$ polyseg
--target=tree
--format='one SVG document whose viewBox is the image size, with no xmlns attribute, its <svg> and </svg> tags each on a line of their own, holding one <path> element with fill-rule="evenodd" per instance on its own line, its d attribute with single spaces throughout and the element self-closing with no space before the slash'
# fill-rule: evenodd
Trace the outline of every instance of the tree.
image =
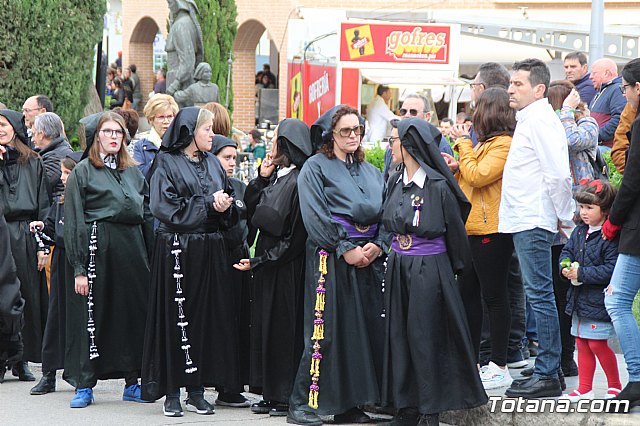
<svg viewBox="0 0 640 426">
<path fill-rule="evenodd" d="M 200 24 L 203 32 L 204 54 L 204 60 L 212 66 L 212 81 L 219 86 L 220 100 L 223 105 L 227 103 L 226 95 L 227 87 L 228 65 L 229 54 L 233 51 L 233 46 L 237 31 L 237 10 L 234 0 L 196 0 L 200 15 Z M 228 109 L 231 114 L 233 106 L 233 96 L 232 89 L 230 86 L 229 91 Z"/>
<path fill-rule="evenodd" d="M 103 0 L 6 0 L 0 8 L 0 22 L 4 23 L 0 36 L 0 100 L 12 109 L 20 110 L 26 98 L 38 94 L 44 94 L 53 100 L 55 112 L 63 119 L 68 135 L 73 134 L 83 113 L 83 109 L 87 101 L 88 88 L 92 81 L 95 46 L 102 39 L 103 19 L 107 3 Z"/>
</svg>

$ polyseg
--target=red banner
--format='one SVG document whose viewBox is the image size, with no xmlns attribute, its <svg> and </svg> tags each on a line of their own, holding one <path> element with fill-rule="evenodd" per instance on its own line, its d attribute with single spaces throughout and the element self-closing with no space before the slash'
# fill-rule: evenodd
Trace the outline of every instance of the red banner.
<svg viewBox="0 0 640 426">
<path fill-rule="evenodd" d="M 450 59 L 451 30 L 450 26 L 385 24 L 341 23 L 340 60 L 348 62 L 418 63 L 425 64 L 448 64 Z"/>
<path fill-rule="evenodd" d="M 288 63 L 288 74 L 289 78 L 287 102 L 287 117 L 298 118 L 310 125 L 322 114 L 335 105 L 336 70 L 335 66 L 323 65 L 317 65 L 306 63 Z"/>
</svg>

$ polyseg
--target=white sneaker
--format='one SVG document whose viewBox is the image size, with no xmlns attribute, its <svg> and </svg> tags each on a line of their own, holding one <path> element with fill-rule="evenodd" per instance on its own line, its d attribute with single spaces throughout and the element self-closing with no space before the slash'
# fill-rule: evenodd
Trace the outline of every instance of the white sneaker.
<svg viewBox="0 0 640 426">
<path fill-rule="evenodd" d="M 608 389 L 607 393 L 603 396 L 603 399 L 612 399 L 618 396 L 618 395 L 621 391 L 620 389 L 614 388 L 608 388 Z"/>
<path fill-rule="evenodd" d="M 563 394 L 557 399 L 562 400 L 567 400 L 571 402 L 571 403 L 575 403 L 581 400 L 590 399 L 594 399 L 595 396 L 593 390 L 590 391 L 584 394 L 581 394 L 578 390 L 574 390 L 574 391 L 568 394 Z"/>
<path fill-rule="evenodd" d="M 480 376 L 483 386 L 485 390 L 498 388 L 503 387 L 507 387 L 511 385 L 513 380 L 509 372 L 508 368 L 503 369 L 497 366 L 493 361 L 488 364 L 481 369 Z"/>
</svg>

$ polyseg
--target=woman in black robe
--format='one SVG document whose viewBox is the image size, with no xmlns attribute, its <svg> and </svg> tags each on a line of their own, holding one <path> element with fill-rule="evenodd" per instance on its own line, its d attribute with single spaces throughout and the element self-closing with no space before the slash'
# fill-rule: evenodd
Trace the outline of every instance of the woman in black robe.
<svg viewBox="0 0 640 426">
<path fill-rule="evenodd" d="M 22 360 L 23 346 L 20 331 L 23 325 L 23 314 L 25 302 L 20 293 L 20 283 L 17 277 L 15 263 L 11 254 L 11 248 L 9 230 L 3 214 L 2 208 L 0 205 L 0 253 L 4 253 L 0 258 L 0 383 L 3 383 L 7 366 Z M 0 146 L 0 161 L 6 152 L 4 147 Z"/>
<path fill-rule="evenodd" d="M 312 141 L 321 151 L 307 160 L 297 180 L 302 216 L 307 232 L 303 332 L 305 345 L 289 403 L 288 422 L 296 424 L 322 424 L 318 415 L 334 415 L 334 423 L 363 423 L 372 420 L 357 407 L 380 402 L 379 386 L 383 337 L 383 302 L 382 283 L 383 255 L 387 247 L 385 234 L 378 226 L 381 219 L 384 183 L 380 171 L 365 161 L 360 143 L 364 130 L 364 121 L 352 107 L 339 105 L 326 112 L 311 128 Z"/>
<path fill-rule="evenodd" d="M 76 387 L 76 394 L 70 404 L 71 408 L 83 408 L 93 403 L 93 389 L 99 380 L 125 378 L 124 401 L 142 402 L 139 380 L 142 361 L 142 349 L 148 300 L 149 272 L 149 252 L 153 243 L 153 219 L 148 208 L 148 185 L 126 150 L 125 138 L 128 134 L 122 116 L 112 112 L 93 114 L 80 121 L 85 127 L 87 147 L 80 162 L 76 166 L 66 182 L 64 210 L 64 246 L 71 269 L 66 273 L 69 280 L 74 277 L 75 294 L 69 291 L 67 302 L 66 346 L 63 378 Z"/>
<path fill-rule="evenodd" d="M 17 270 L 17 275 L 21 285 L 21 293 L 26 303 L 24 313 L 24 326 L 21 333 L 24 345 L 23 359 L 12 365 L 12 374 L 22 381 L 36 381 L 28 367 L 27 361 L 41 363 L 42 339 L 46 323 L 48 304 L 48 292 L 44 269 L 39 269 L 37 255 L 37 244 L 29 230 L 29 222 L 36 220 L 43 220 L 50 206 L 45 169 L 42 161 L 29 147 L 23 115 L 17 112 L 5 109 L 0 111 L 0 145 L 5 152 L 0 160 L 0 207 L 4 212 L 9 232 L 12 251 Z"/>
<path fill-rule="evenodd" d="M 238 285 L 230 279 L 230 266 L 221 231 L 237 223 L 237 212 L 233 203 L 233 194 L 226 175 L 218 159 L 211 154 L 213 114 L 208 110 L 191 107 L 180 110 L 163 137 L 161 152 L 157 155 L 151 170 L 151 211 L 160 222 L 156 235 L 148 325 L 145 337 L 142 387 L 145 398 L 156 400 L 166 395 L 163 411 L 166 416 L 175 417 L 184 415 L 179 399 L 181 386 L 187 388 L 186 408 L 201 414 L 213 414 L 214 408 L 203 396 L 205 386 L 217 386 L 232 392 L 239 388 L 237 315 L 233 288 Z"/>
<path fill-rule="evenodd" d="M 438 149 L 439 130 L 419 118 L 393 122 L 392 149 L 394 161 L 404 166 L 390 177 L 384 206 L 383 223 L 386 230 L 392 234 L 392 250 L 388 258 L 385 280 L 386 336 L 384 348 L 385 370 L 382 390 L 383 400 L 400 410 L 391 425 L 438 425 L 439 412 L 472 408 L 487 403 L 487 398 L 479 377 L 471 337 L 454 273 L 460 273 L 470 258 L 465 222 L 470 210 L 470 205 L 446 165 Z"/>
<path fill-rule="evenodd" d="M 260 348 L 251 352 L 261 354 L 259 377 L 263 390 L 263 400 L 252 405 L 252 412 L 259 414 L 268 413 L 273 416 L 283 416 L 287 414 L 289 400 L 303 345 L 302 330 L 302 315 L 304 283 L 304 248 L 307 236 L 301 216 L 297 185 L 298 176 L 305 161 L 312 153 L 309 129 L 305 123 L 296 119 L 286 119 L 281 121 L 275 132 L 271 157 L 261 164 L 259 175 L 249 183 L 245 196 L 252 226 L 260 231 L 257 241 L 254 257 L 241 259 L 234 267 L 239 270 L 253 272 L 254 285 L 262 290 L 261 304 L 255 310 L 259 317 L 255 326 L 261 328 L 260 339 L 252 341 L 252 346 Z"/>
<path fill-rule="evenodd" d="M 237 154 L 237 146 L 236 142 L 220 134 L 216 134 L 213 139 L 212 153 L 217 157 L 226 173 L 235 198 L 234 204 L 238 214 L 238 222 L 230 228 L 222 232 L 228 255 L 229 264 L 233 264 L 249 256 L 249 247 L 247 240 L 249 233 L 247 222 L 247 209 L 243 200 L 246 187 L 245 183 L 233 177 L 235 170 Z M 238 314 L 238 341 L 240 384 L 249 384 L 250 360 L 250 349 L 249 344 L 251 328 L 250 323 L 250 273 L 236 270 L 230 267 L 231 280 L 236 283 L 242 283 L 233 287 L 233 294 Z M 220 389 L 215 404 L 220 405 L 241 408 L 250 406 L 249 400 L 240 393 L 244 389 L 238 389 L 237 393 Z M 225 121 L 230 123 L 228 116 L 220 117 L 221 111 L 226 114 L 224 107 L 220 106 L 221 110 L 217 110 L 218 116 L 214 111 L 214 133 L 227 132 L 219 123 Z"/>
<path fill-rule="evenodd" d="M 49 296 L 49 306 L 42 346 L 42 377 L 39 383 L 31 389 L 30 395 L 41 395 L 55 391 L 56 379 L 56 371 L 64 368 L 66 309 L 67 290 L 71 290 L 66 281 L 66 270 L 70 268 L 64 248 L 64 190 L 68 177 L 75 166 L 81 159 L 82 152 L 73 152 L 59 161 L 59 168 L 61 172 L 60 179 L 63 190 L 61 194 L 57 195 L 44 221 L 32 221 L 29 226 L 32 233 L 34 233 L 38 242 L 38 251 L 47 253 L 50 246 L 55 246 L 51 261 L 51 272 Z"/>
</svg>

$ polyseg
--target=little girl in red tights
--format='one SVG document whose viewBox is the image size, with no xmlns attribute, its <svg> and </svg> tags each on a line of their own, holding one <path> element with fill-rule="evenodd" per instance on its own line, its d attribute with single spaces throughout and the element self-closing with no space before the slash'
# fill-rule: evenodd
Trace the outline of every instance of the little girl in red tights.
<svg viewBox="0 0 640 426">
<path fill-rule="evenodd" d="M 576 194 L 576 200 L 579 204 L 580 216 L 583 223 L 576 227 L 560 255 L 561 267 L 561 274 L 572 282 L 573 286 L 568 290 L 566 313 L 572 316 L 572 325 L 571 334 L 575 336 L 578 356 L 579 388 L 559 398 L 575 402 L 582 399 L 593 399 L 595 396 L 592 388 L 597 358 L 606 375 L 609 389 L 603 398 L 613 398 L 620 393 L 621 386 L 616 357 L 606 341 L 613 332 L 613 325 L 604 305 L 604 292 L 609 284 L 618 255 L 618 238 L 611 241 L 602 239 L 601 228 L 615 197 L 615 189 L 606 181 L 582 179 L 582 186 Z M 572 264 L 569 268 L 562 260 L 569 258 Z"/>
</svg>

